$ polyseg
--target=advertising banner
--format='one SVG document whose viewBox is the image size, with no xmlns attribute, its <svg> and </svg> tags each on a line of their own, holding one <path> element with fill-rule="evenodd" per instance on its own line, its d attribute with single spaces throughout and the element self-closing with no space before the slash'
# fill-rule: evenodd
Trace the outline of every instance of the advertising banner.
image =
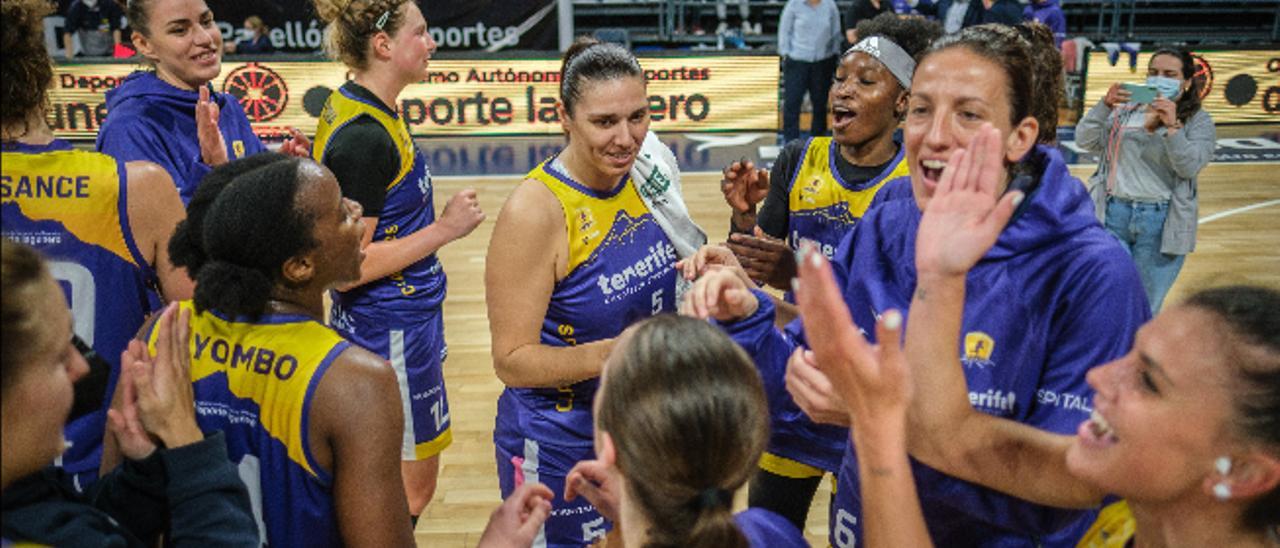
<svg viewBox="0 0 1280 548">
<path fill-rule="evenodd" d="M 1195 51 L 1196 77 L 1203 80 L 1201 96 L 1203 107 L 1217 124 L 1234 123 L 1280 123 L 1280 50 Z M 1127 57 L 1114 65 L 1109 62 L 1107 51 L 1091 51 L 1088 60 L 1084 109 L 1090 108 L 1102 98 L 1113 82 L 1145 83 L 1150 52 L 1139 53 L 1135 63 L 1137 70 L 1131 70 Z"/>
<path fill-rule="evenodd" d="M 397 106 L 415 136 L 553 134 L 562 131 L 555 106 L 559 93 L 559 59 L 477 60 L 433 60 L 427 81 L 406 87 Z M 650 112 L 654 131 L 775 131 L 778 118 L 778 60 L 772 56 L 641 57 L 640 61 L 647 75 Z M 329 94 L 349 77 L 343 65 L 326 61 L 265 61 L 223 62 L 221 75 L 212 82 L 214 89 L 236 95 L 260 136 L 282 135 L 291 126 L 313 135 L 317 119 Z M 92 139 L 108 114 L 104 94 L 138 66 L 126 63 L 66 64 L 55 67 L 55 82 L 51 89 L 49 121 L 57 136 L 72 139 Z"/>
<path fill-rule="evenodd" d="M 471 0 L 466 2 L 417 0 L 428 22 L 428 29 L 442 51 L 464 50 L 481 51 L 496 51 L 504 49 L 557 50 L 557 27 L 556 0 Z M 243 37 L 242 25 L 247 16 L 258 15 L 272 28 L 268 36 L 277 51 L 300 53 L 320 50 L 323 45 L 323 23 L 317 19 L 311 0 L 274 0 L 258 2 L 246 2 L 242 0 L 208 0 L 225 40 L 237 40 Z"/>
</svg>

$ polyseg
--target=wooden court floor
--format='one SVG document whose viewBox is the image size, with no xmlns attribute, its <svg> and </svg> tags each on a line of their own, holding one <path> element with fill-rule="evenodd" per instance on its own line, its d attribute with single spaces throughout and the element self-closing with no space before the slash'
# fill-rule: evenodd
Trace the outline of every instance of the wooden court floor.
<svg viewBox="0 0 1280 548">
<path fill-rule="evenodd" d="M 503 387 L 492 372 L 483 282 L 484 257 L 496 215 L 518 178 L 436 178 L 436 196 L 440 204 L 460 188 L 477 187 L 487 219 L 472 235 L 443 249 L 439 254 L 449 277 L 449 292 L 444 306 L 446 337 L 450 349 L 445 375 L 453 422 L 454 444 L 443 453 L 438 492 L 416 527 L 416 538 L 420 546 L 462 547 L 475 545 L 492 509 L 500 502 L 492 441 L 496 400 Z M 1236 283 L 1251 283 L 1280 288 L 1280 203 L 1235 213 L 1203 223 L 1210 216 L 1280 199 L 1280 164 L 1212 164 L 1201 175 L 1199 185 L 1201 227 L 1196 251 L 1188 257 L 1183 270 L 1168 299 L 1173 303 L 1199 288 Z M 706 229 L 713 241 L 722 241 L 727 231 L 728 208 L 723 202 L 718 187 L 719 173 L 703 173 L 684 175 L 685 197 L 696 220 Z M 824 481 L 809 518 L 805 534 L 815 546 L 825 546 L 829 483 Z M 1092 166 L 1072 169 L 1078 177 L 1087 178 Z"/>
</svg>

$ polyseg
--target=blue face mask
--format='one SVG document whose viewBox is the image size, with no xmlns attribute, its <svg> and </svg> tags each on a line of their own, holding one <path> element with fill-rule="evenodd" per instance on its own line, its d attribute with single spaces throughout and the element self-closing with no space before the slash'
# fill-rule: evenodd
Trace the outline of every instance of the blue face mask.
<svg viewBox="0 0 1280 548">
<path fill-rule="evenodd" d="M 1162 76 L 1149 76 L 1146 81 L 1147 85 L 1156 89 L 1162 97 L 1172 101 L 1176 100 L 1181 92 L 1181 83 L 1179 80 Z"/>
</svg>

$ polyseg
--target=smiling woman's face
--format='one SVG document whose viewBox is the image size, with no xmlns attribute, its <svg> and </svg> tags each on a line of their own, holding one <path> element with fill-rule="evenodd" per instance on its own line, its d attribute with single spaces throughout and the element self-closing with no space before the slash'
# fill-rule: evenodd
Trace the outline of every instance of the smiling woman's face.
<svg viewBox="0 0 1280 548">
<path fill-rule="evenodd" d="M 915 72 L 904 130 L 904 137 L 914 196 L 920 209 L 924 210 L 938 183 L 944 167 L 954 151 L 968 146 L 983 124 L 989 122 L 999 131 L 1006 165 L 1016 163 L 1033 146 L 1037 128 L 1025 119 L 1016 129 L 1011 122 L 1011 100 L 1007 78 L 1001 66 L 964 47 L 953 47 L 927 56 Z"/>
<path fill-rule="evenodd" d="M 149 5 L 147 33 L 134 32 L 134 42 L 143 56 L 155 63 L 158 76 L 163 80 L 179 88 L 192 90 L 213 80 L 221 71 L 222 36 L 214 21 L 212 13 L 204 0 L 156 0 Z"/>
</svg>

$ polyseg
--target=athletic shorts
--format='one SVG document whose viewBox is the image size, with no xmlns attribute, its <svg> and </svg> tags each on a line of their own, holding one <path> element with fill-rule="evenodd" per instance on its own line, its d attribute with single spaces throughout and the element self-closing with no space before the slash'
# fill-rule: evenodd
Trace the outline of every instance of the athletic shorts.
<svg viewBox="0 0 1280 548">
<path fill-rule="evenodd" d="M 409 461 L 425 460 L 441 453 L 452 441 L 450 414 L 443 375 L 443 363 L 447 355 L 447 347 L 444 340 L 442 315 L 439 310 L 412 314 L 413 324 L 388 326 L 388 322 L 335 306 L 333 311 L 343 319 L 332 322 L 336 330 L 350 341 L 388 360 L 396 372 L 405 423 L 402 447 L 402 460 Z"/>
<path fill-rule="evenodd" d="M 503 427 L 500 422 L 494 433 L 495 451 L 500 488 L 504 500 L 523 482 L 543 483 L 554 492 L 551 514 L 539 531 L 532 546 L 536 548 L 549 547 L 562 548 L 586 546 L 603 538 L 614 525 L 605 518 L 583 496 L 567 503 L 563 498 L 567 473 L 578 461 L 595 459 L 594 450 L 590 447 L 568 447 L 544 443 L 524 437 Z"/>
</svg>

